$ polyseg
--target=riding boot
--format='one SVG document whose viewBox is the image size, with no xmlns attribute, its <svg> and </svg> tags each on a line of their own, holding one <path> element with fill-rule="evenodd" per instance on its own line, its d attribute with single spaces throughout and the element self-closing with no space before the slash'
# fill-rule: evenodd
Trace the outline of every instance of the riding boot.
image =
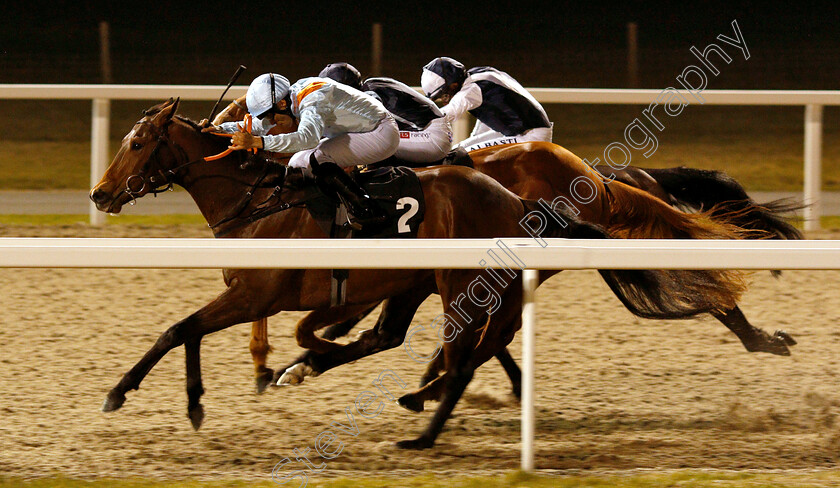
<svg viewBox="0 0 840 488">
<path fill-rule="evenodd" d="M 387 217 L 377 203 L 344 171 L 334 163 L 318 163 L 313 154 L 310 159 L 310 166 L 316 179 L 337 195 L 346 204 L 351 215 L 351 225 L 359 229 L 366 226 L 385 223 Z"/>
</svg>

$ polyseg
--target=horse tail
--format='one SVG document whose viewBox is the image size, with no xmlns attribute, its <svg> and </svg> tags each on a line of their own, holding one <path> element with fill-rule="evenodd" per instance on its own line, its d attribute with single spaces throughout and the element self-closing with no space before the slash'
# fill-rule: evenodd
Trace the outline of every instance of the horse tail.
<svg viewBox="0 0 840 488">
<path fill-rule="evenodd" d="M 607 228 L 611 235 L 618 238 L 690 239 L 728 239 L 767 238 L 768 232 L 761 229 L 751 229 L 742 227 L 735 223 L 740 216 L 750 208 L 731 212 L 720 212 L 713 216 L 711 210 L 695 213 L 686 213 L 674 208 L 662 201 L 639 189 L 614 181 L 606 187 L 610 210 Z"/>
<path fill-rule="evenodd" d="M 683 167 L 662 169 L 643 169 L 674 199 L 676 204 L 697 211 L 710 210 L 712 218 L 728 213 L 729 222 L 745 229 L 760 230 L 769 233 L 769 238 L 794 240 L 803 238 L 801 232 L 783 218 L 784 214 L 805 208 L 805 204 L 789 199 L 781 199 L 758 205 L 736 180 L 723 172 Z"/>
<path fill-rule="evenodd" d="M 601 276 L 624 306 L 633 314 L 643 318 L 660 319 L 681 319 L 716 310 L 733 308 L 747 286 L 741 273 L 723 270 L 598 270 Z M 600 226 L 579 220 L 566 209 L 554 208 L 560 215 L 562 224 L 551 218 L 544 219 L 548 224 L 542 233 L 543 237 L 595 239 L 607 239 L 612 237 L 608 231 Z M 546 211 L 533 201 L 522 200 L 527 214 Z M 648 197 L 677 214 L 681 213 L 652 197 Z M 615 182 L 610 185 L 611 191 L 614 184 L 622 185 Z"/>
</svg>

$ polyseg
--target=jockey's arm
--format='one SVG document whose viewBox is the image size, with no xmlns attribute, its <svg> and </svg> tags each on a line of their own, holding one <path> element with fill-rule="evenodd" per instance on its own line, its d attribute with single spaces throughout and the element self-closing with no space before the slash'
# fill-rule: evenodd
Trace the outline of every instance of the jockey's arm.
<svg viewBox="0 0 840 488">
<path fill-rule="evenodd" d="M 267 118 L 261 119 L 254 117 L 252 124 L 252 134 L 260 136 L 268 133 L 275 125 Z M 217 126 L 218 132 L 231 134 L 241 132 L 243 127 L 243 121 L 226 122 Z"/>
<path fill-rule="evenodd" d="M 252 134 L 256 137 L 240 132 L 236 123 L 226 123 L 219 126 L 226 132 L 235 132 L 231 147 L 236 150 L 256 147 L 270 152 L 291 153 L 316 147 L 320 141 L 325 129 L 325 121 L 329 109 L 325 101 L 324 94 L 317 90 L 305 97 L 299 109 L 299 123 L 296 131 L 283 134 L 271 135 L 267 134 L 273 126 L 273 122 L 266 119 L 254 124 Z"/>
<path fill-rule="evenodd" d="M 213 119 L 212 125 L 218 126 L 226 122 L 238 121 L 242 120 L 247 112 L 246 101 L 246 96 L 243 96 L 236 99 L 232 102 Z"/>
<path fill-rule="evenodd" d="M 441 110 L 450 124 L 462 116 L 468 111 L 480 107 L 483 101 L 481 90 L 477 84 L 473 83 L 469 83 L 462 87 L 462 89 L 455 94 L 447 105 L 441 108 Z"/>
<path fill-rule="evenodd" d="M 324 120 L 324 116 L 314 107 L 306 107 L 301 110 L 300 115 L 300 121 L 297 130 L 288 134 L 266 135 L 262 137 L 263 145 L 263 149 L 271 152 L 290 153 L 313 148 L 317 146 L 320 141 L 323 134 L 325 125 Z"/>
</svg>

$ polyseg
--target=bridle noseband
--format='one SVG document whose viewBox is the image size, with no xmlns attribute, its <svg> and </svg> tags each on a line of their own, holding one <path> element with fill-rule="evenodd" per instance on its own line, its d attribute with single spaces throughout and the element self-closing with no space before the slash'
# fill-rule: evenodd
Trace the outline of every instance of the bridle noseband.
<svg viewBox="0 0 840 488">
<path fill-rule="evenodd" d="M 155 195 L 167 191 L 172 191 L 177 173 L 183 168 L 201 161 L 202 159 L 188 162 L 166 170 L 162 169 L 158 155 L 161 147 L 165 145 L 171 149 L 176 158 L 187 159 L 186 152 L 176 143 L 169 138 L 168 131 L 171 120 L 166 123 L 161 130 L 150 121 L 140 120 L 135 125 L 147 125 L 152 132 L 153 136 L 157 133 L 156 143 L 149 157 L 144 164 L 139 173 L 129 176 L 126 180 L 126 186 L 123 192 L 131 198 L 130 205 L 134 205 L 137 199 L 147 193 Z M 157 173 L 148 177 L 148 183 L 146 175 L 154 159 L 157 161 Z M 132 189 L 133 182 L 140 182 L 140 189 Z"/>
</svg>

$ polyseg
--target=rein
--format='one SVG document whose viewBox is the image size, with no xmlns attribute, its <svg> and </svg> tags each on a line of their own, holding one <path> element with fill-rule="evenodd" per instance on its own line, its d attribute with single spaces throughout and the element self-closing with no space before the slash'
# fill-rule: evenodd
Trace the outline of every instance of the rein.
<svg viewBox="0 0 840 488">
<path fill-rule="evenodd" d="M 182 159 L 187 159 L 186 152 L 169 138 L 168 133 L 169 121 L 158 134 L 156 144 L 149 158 L 138 174 L 132 175 L 127 178 L 124 192 L 131 198 L 130 205 L 134 205 L 145 189 L 147 184 L 146 179 L 143 175 L 146 171 L 153 159 L 156 159 L 162 143 L 175 148 Z M 147 178 L 152 185 L 147 192 L 155 195 L 167 191 L 172 191 L 175 177 L 179 171 L 196 163 L 214 161 L 229 156 L 233 151 L 230 147 L 221 153 L 186 162 L 168 170 L 158 169 L 158 174 Z M 242 130 L 250 134 L 252 130 L 252 118 L 249 113 L 245 115 L 244 126 L 239 126 Z M 137 124 L 150 126 L 153 133 L 158 132 L 158 128 L 150 122 L 145 120 L 139 120 Z M 141 184 L 140 188 L 136 190 L 132 189 L 132 181 L 139 180 Z M 156 180 L 159 175 L 166 186 L 160 189 Z M 214 135 L 232 137 L 232 134 L 214 133 Z M 254 155 L 257 151 L 256 147 L 246 150 Z"/>
<path fill-rule="evenodd" d="M 228 156 L 234 151 L 229 148 L 221 153 L 188 161 L 166 170 L 160 169 L 159 152 L 162 146 L 168 146 L 175 157 L 184 160 L 188 159 L 186 152 L 180 145 L 170 139 L 168 132 L 170 121 L 161 130 L 149 121 L 141 120 L 137 124 L 148 125 L 157 138 L 155 147 L 138 174 L 131 175 L 126 180 L 126 188 L 122 191 L 131 198 L 130 205 L 134 205 L 145 191 L 154 195 L 167 191 L 172 191 L 178 174 L 182 170 L 198 163 L 218 160 Z M 251 184 L 234 179 L 234 181 L 249 187 L 242 199 L 227 216 L 213 224 L 208 224 L 216 237 L 221 237 L 244 225 L 249 224 L 275 213 L 302 206 L 315 195 L 310 193 L 303 198 L 292 202 L 284 201 L 281 196 L 286 187 L 286 174 L 285 170 L 278 185 L 262 185 L 269 172 L 270 168 L 266 166 L 264 173 Z M 274 187 L 272 193 L 248 214 L 243 217 L 242 214 L 252 202 L 256 189 Z M 157 162 L 157 173 L 147 178 L 143 175 L 148 171 L 153 161 Z M 247 116 L 242 130 L 252 133 L 252 118 Z M 220 232 L 216 231 L 218 227 L 237 221 L 238 224 Z M 132 189 L 133 182 L 140 182 L 140 189 Z M 274 198 L 278 200 L 277 204 L 265 205 Z M 256 155 L 257 148 L 252 148 L 247 151 Z M 233 136 L 226 134 L 217 134 L 213 135 Z"/>
<path fill-rule="evenodd" d="M 237 126 L 243 131 L 249 134 L 252 134 L 252 117 L 249 112 L 245 114 L 244 125 Z M 234 151 L 229 147 L 224 151 L 216 155 L 210 156 L 204 158 L 205 161 L 214 161 L 226 157 Z M 213 132 L 213 135 L 232 138 L 234 134 L 220 133 Z M 257 148 L 250 148 L 246 150 L 253 154 L 257 154 Z"/>
</svg>

